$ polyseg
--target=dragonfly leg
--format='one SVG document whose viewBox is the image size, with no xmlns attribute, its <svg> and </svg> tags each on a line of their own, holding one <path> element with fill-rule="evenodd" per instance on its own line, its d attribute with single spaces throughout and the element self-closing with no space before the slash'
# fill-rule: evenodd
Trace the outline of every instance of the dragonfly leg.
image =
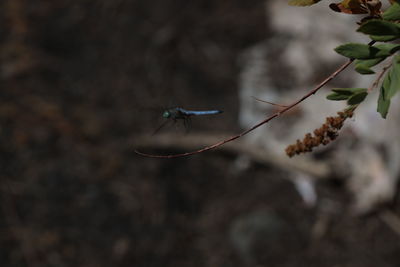
<svg viewBox="0 0 400 267">
<path fill-rule="evenodd" d="M 179 130 L 179 126 L 180 124 L 178 120 L 179 119 L 174 118 L 172 119 L 174 126 L 175 130 L 178 131 Z"/>
<path fill-rule="evenodd" d="M 154 131 L 152 135 L 154 135 L 158 133 L 162 128 L 170 122 L 168 119 L 167 121 L 165 121 Z"/>
<path fill-rule="evenodd" d="M 186 132 L 187 133 L 188 133 L 191 127 L 191 118 L 188 116 L 184 118 L 184 125 Z"/>
</svg>

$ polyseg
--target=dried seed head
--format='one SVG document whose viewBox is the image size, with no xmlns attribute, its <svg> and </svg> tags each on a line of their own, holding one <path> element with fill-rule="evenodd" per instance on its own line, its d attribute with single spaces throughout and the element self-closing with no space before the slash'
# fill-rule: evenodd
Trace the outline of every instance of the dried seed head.
<svg viewBox="0 0 400 267">
<path fill-rule="evenodd" d="M 320 128 L 313 130 L 314 136 L 310 133 L 308 133 L 304 136 L 303 141 L 297 140 L 295 144 L 290 145 L 284 150 L 289 157 L 293 157 L 294 155 L 308 152 L 312 151 L 314 147 L 321 145 L 327 145 L 338 137 L 339 131 L 342 127 L 344 122 L 347 118 L 351 118 L 353 115 L 354 108 L 336 113 L 339 115 L 335 117 L 327 117 L 325 122 Z"/>
</svg>

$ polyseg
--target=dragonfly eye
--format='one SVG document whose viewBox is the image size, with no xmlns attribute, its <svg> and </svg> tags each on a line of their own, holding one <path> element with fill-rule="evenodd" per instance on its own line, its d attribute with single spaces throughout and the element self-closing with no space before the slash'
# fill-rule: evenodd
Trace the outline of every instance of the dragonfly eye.
<svg viewBox="0 0 400 267">
<path fill-rule="evenodd" d="M 164 117 L 162 118 L 169 118 L 171 115 L 169 111 L 165 111 L 162 116 Z"/>
</svg>

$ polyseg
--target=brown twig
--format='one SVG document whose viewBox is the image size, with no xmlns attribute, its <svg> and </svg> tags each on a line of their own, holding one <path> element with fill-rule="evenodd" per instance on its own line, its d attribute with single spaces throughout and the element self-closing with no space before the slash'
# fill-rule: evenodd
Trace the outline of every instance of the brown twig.
<svg viewBox="0 0 400 267">
<path fill-rule="evenodd" d="M 311 90 L 305 95 L 291 104 L 281 110 L 276 112 L 262 121 L 256 124 L 255 125 L 239 134 L 226 139 L 209 146 L 204 147 L 204 148 L 189 152 L 177 154 L 167 155 L 156 155 L 144 153 L 137 150 L 134 152 L 142 156 L 154 158 L 174 158 L 188 156 L 200 153 L 211 150 L 227 143 L 235 140 L 243 136 L 265 124 L 289 110 L 296 106 L 314 94 L 346 68 L 355 60 L 350 58 L 346 63 L 341 66 L 334 72 L 328 77 Z"/>
<path fill-rule="evenodd" d="M 391 63 L 387 65 L 388 66 L 383 67 L 382 71 L 380 73 L 377 78 L 371 86 L 371 87 L 368 88 L 368 93 L 372 92 L 373 89 L 378 86 L 379 83 L 386 71 L 390 68 L 392 64 Z"/>
<path fill-rule="evenodd" d="M 305 158 L 297 158 L 297 160 L 292 160 L 283 154 L 270 152 L 270 150 L 254 145 L 239 141 L 235 142 L 232 142 L 222 147 L 223 151 L 237 155 L 244 155 L 249 157 L 255 162 L 265 165 L 272 165 L 279 168 L 286 169 L 291 169 L 305 173 L 318 179 L 322 179 L 328 177 L 331 172 L 331 168 L 329 164 L 315 161 Z M 155 136 L 136 136 L 133 140 L 133 146 L 144 149 L 156 148 L 172 148 L 182 150 L 190 150 L 200 146 L 204 146 L 208 144 L 213 143 L 220 139 L 223 134 L 199 134 L 183 135 L 178 137 L 174 134 L 163 133 Z"/>
</svg>

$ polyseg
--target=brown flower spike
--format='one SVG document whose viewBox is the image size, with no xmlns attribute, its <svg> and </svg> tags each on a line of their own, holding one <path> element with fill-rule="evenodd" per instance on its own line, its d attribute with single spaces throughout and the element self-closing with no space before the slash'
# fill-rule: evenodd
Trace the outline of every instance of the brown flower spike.
<svg viewBox="0 0 400 267">
<path fill-rule="evenodd" d="M 338 135 L 339 130 L 342 128 L 344 122 L 347 118 L 351 118 L 353 115 L 354 108 L 351 108 L 344 111 L 337 112 L 338 116 L 334 117 L 327 117 L 325 123 L 319 128 L 314 130 L 314 137 L 311 133 L 307 133 L 302 141 L 297 140 L 295 144 L 289 145 L 285 150 L 286 154 L 290 157 L 292 157 L 297 154 L 312 152 L 313 148 L 318 146 L 321 144 L 326 145 L 332 141 L 335 140 Z"/>
</svg>

